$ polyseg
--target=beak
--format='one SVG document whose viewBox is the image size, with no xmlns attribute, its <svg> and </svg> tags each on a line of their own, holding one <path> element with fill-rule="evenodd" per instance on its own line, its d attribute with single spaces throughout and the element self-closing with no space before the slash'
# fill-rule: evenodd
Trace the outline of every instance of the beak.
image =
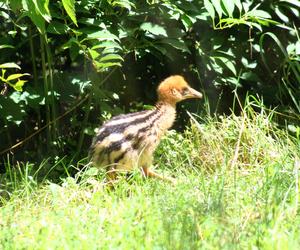
<svg viewBox="0 0 300 250">
<path fill-rule="evenodd" d="M 201 99 L 203 96 L 203 94 L 202 93 L 197 91 L 194 89 L 190 87 L 189 88 L 189 93 L 186 93 L 188 94 L 184 97 L 187 98 L 197 98 Z"/>
</svg>

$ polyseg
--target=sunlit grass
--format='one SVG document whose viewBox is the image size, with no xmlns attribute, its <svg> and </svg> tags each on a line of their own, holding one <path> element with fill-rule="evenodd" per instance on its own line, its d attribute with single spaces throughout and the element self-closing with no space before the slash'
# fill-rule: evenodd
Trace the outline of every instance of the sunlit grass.
<svg viewBox="0 0 300 250">
<path fill-rule="evenodd" d="M 93 169 L 84 169 L 75 176 L 63 178 L 59 185 L 44 179 L 40 181 L 31 171 L 32 165 L 27 164 L 13 168 L 9 166 L 7 176 L 1 176 L 1 188 L 2 206 L 0 210 L 0 248 L 5 249 L 229 249 L 300 249 L 299 180 L 299 140 L 290 136 L 285 130 L 279 130 L 272 121 L 272 113 L 256 113 L 249 107 L 239 116 L 209 118 L 203 123 L 199 123 L 197 116 L 183 135 L 171 130 L 161 143 L 156 156 L 157 169 L 167 175 L 172 175 L 177 178 L 177 184 L 173 185 L 152 179 L 145 180 L 138 171 L 128 180 L 121 178 L 112 189 L 103 183 L 104 177 Z"/>
</svg>

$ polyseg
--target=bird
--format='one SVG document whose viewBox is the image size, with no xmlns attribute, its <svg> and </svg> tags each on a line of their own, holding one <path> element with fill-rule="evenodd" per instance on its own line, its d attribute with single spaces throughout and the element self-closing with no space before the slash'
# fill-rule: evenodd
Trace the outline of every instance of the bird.
<svg viewBox="0 0 300 250">
<path fill-rule="evenodd" d="M 118 172 L 124 172 L 129 173 L 137 168 L 141 169 L 142 174 L 146 177 L 152 177 L 173 182 L 174 178 L 160 175 L 152 169 L 154 151 L 157 147 L 162 137 L 173 124 L 176 118 L 176 103 L 191 98 L 202 98 L 202 93 L 197 91 L 189 86 L 183 76 L 179 75 L 172 75 L 162 81 L 158 86 L 157 91 L 158 99 L 153 109 L 126 114 L 119 115 L 105 122 L 98 130 L 93 139 L 90 149 L 90 160 L 93 166 L 105 169 L 109 180 L 114 180 L 118 177 Z"/>
</svg>

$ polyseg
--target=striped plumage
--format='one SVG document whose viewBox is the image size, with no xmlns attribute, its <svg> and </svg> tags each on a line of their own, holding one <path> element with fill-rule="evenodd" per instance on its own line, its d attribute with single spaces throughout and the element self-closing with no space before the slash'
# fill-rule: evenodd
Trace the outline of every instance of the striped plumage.
<svg viewBox="0 0 300 250">
<path fill-rule="evenodd" d="M 98 167 L 103 167 L 107 169 L 111 178 L 115 178 L 115 171 L 130 171 L 137 167 L 142 168 L 145 175 L 166 179 L 160 176 L 149 169 L 152 164 L 153 153 L 157 146 L 162 136 L 172 125 L 176 116 L 176 103 L 187 98 L 201 98 L 202 94 L 189 87 L 183 77 L 177 75 L 169 77 L 162 82 L 157 89 L 158 95 L 158 101 L 154 109 L 117 116 L 106 122 L 98 131 L 93 140 L 91 148 L 91 159 L 94 165 Z"/>
</svg>

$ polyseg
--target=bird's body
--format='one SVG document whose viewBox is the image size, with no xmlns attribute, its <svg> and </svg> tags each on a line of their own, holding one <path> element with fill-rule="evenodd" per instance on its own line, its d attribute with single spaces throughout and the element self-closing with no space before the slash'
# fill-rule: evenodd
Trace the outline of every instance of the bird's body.
<svg viewBox="0 0 300 250">
<path fill-rule="evenodd" d="M 152 165 L 153 154 L 162 136 L 172 125 L 176 117 L 176 102 L 181 98 L 175 95 L 182 92 L 175 93 L 173 88 L 178 88 L 183 91 L 194 91 L 193 97 L 201 98 L 201 93 L 190 88 L 181 76 L 171 76 L 160 84 L 158 90 L 159 99 L 154 109 L 123 115 L 117 116 L 106 122 L 98 131 L 93 141 L 91 148 L 91 157 L 92 161 L 95 166 L 104 168 L 110 173 L 118 171 L 130 171 L 136 168 L 141 167 L 146 175 L 163 178 L 152 171 L 148 168 Z"/>
<path fill-rule="evenodd" d="M 165 131 L 171 127 L 175 119 L 175 108 L 171 106 L 158 103 L 154 109 L 130 114 L 117 116 L 103 125 L 98 132 L 93 143 L 93 161 L 97 166 L 125 170 L 131 170 L 137 166 L 149 166 L 152 162 L 152 155 L 161 138 Z"/>
</svg>

